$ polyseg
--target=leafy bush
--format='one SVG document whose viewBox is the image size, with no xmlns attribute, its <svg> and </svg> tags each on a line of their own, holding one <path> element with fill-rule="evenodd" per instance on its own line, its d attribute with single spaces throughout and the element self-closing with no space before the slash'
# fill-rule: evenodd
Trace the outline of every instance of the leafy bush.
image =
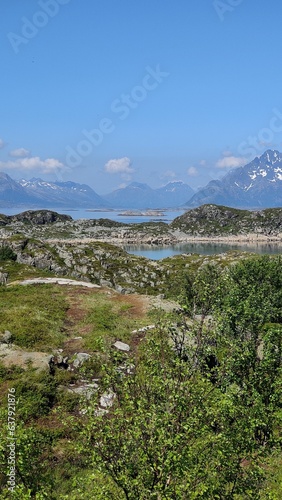
<svg viewBox="0 0 282 500">
<path fill-rule="evenodd" d="M 13 365 L 8 367 L 4 366 L 0 361 L 0 383 L 1 383 L 7 380 L 14 380 L 18 378 L 24 373 L 24 369 L 21 368 L 15 365 Z"/>
<path fill-rule="evenodd" d="M 49 375 L 43 373 L 35 374 L 34 375 L 28 374 L 15 384 L 16 396 L 18 401 L 17 406 L 17 413 L 18 417 L 25 421 L 47 415 L 54 404 L 56 399 L 56 387 L 54 379 Z"/>
<path fill-rule="evenodd" d="M 4 261 L 9 260 L 15 261 L 17 259 L 17 255 L 13 252 L 12 248 L 10 247 L 6 244 L 2 244 L 0 247 L 0 261 Z"/>
</svg>

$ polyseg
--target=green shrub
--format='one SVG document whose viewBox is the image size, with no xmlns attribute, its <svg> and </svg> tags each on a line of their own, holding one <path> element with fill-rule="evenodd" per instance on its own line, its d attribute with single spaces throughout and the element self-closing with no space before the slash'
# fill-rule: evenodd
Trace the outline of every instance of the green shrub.
<svg viewBox="0 0 282 500">
<path fill-rule="evenodd" d="M 20 377 L 24 371 L 23 368 L 14 365 L 7 367 L 5 367 L 0 361 L 0 383 L 1 383 L 7 380 L 14 380 Z"/>
<path fill-rule="evenodd" d="M 36 373 L 33 375 L 29 373 L 15 384 L 17 403 L 17 415 L 21 420 L 26 421 L 45 415 L 47 415 L 54 404 L 56 399 L 56 387 L 54 379 L 51 376 L 44 373 Z"/>
<path fill-rule="evenodd" d="M 15 261 L 17 258 L 16 254 L 13 251 L 11 247 L 10 247 L 6 244 L 2 244 L 0 247 L 0 261 L 4 261 L 9 260 Z"/>
</svg>

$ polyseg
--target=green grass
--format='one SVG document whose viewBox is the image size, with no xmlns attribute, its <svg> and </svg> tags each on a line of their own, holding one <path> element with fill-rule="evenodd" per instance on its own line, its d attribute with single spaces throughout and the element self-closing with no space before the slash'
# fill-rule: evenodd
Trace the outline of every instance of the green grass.
<svg viewBox="0 0 282 500">
<path fill-rule="evenodd" d="M 42 277 L 54 277 L 54 273 L 49 271 L 41 270 L 31 266 L 25 264 L 21 264 L 17 262 L 8 261 L 0 262 L 0 272 L 8 273 L 8 284 L 14 281 L 27 279 L 31 278 Z"/>
<path fill-rule="evenodd" d="M 280 500 L 282 497 L 282 457 L 281 450 L 275 450 L 272 454 L 267 460 L 264 466 L 266 473 L 266 479 L 263 490 L 262 488 L 261 500 Z"/>
<path fill-rule="evenodd" d="M 37 482 L 47 490 L 46 498 L 54 499 L 83 500 L 92 497 L 98 500 L 104 498 L 120 499 L 120 492 L 112 482 L 110 476 L 104 475 L 98 470 L 89 468 L 83 449 L 83 442 L 77 430 L 83 429 L 84 417 L 78 411 L 81 407 L 80 398 L 76 395 L 61 390 L 61 385 L 67 386 L 84 378 L 91 379 L 100 375 L 101 362 L 105 360 L 112 342 L 117 339 L 131 343 L 131 331 L 151 323 L 177 322 L 179 316 L 175 313 L 166 314 L 157 309 L 145 314 L 132 297 L 111 292 L 72 289 L 55 285 L 34 285 L 26 286 L 14 285 L 7 287 L 0 287 L 0 333 L 7 329 L 13 333 L 15 343 L 26 348 L 49 351 L 53 348 L 63 347 L 64 341 L 71 336 L 83 336 L 83 349 L 90 352 L 100 351 L 101 346 L 105 348 L 105 355 L 97 352 L 78 372 L 64 371 L 57 368 L 54 375 L 39 373 L 29 367 L 25 372 L 20 368 L 13 366 L 6 368 L 0 365 L 0 380 L 1 386 L 0 411 L 7 411 L 7 395 L 8 387 L 15 387 L 18 401 L 17 410 L 18 427 L 17 442 L 20 464 L 31 484 Z M 214 260 L 222 267 L 244 257 L 244 254 L 229 253 L 224 256 L 177 256 L 163 261 L 162 265 L 165 271 L 172 271 L 167 276 L 166 287 L 171 286 L 171 295 L 177 296 L 185 272 L 198 269 L 204 261 Z M 279 500 L 281 496 L 281 453 L 278 449 L 263 465 L 267 474 L 265 489 L 261 494 L 261 500 Z M 15 279 L 20 279 L 47 274 L 33 268 L 15 263 L 7 262 L 4 265 Z M 0 435 L 3 440 L 6 432 L 7 415 L 1 412 L 0 417 Z M 71 304 L 78 316 L 67 316 L 67 309 Z M 1 498 L 10 498 L 9 493 L 1 492 Z M 19 493 L 16 498 L 29 498 Z M 6 463 L 6 454 L 4 458 L 2 470 Z M 0 472 L 0 490 L 3 485 L 1 477 Z"/>
<path fill-rule="evenodd" d="M 3 366 L 3 365 L 0 360 L 0 384 L 6 381 L 12 380 L 16 380 L 21 377 L 21 376 L 24 372 L 24 369 L 14 365 L 7 367 Z"/>
<path fill-rule="evenodd" d="M 88 296 L 84 298 L 84 305 L 88 311 L 81 325 L 91 325 L 91 331 L 86 335 L 84 340 L 85 348 L 91 351 L 103 350 L 109 347 L 111 343 L 117 339 L 125 342 L 129 342 L 131 338 L 131 331 L 144 325 L 148 324 L 148 318 L 145 316 L 136 318 L 132 314 L 132 306 L 130 303 L 114 301 L 109 301 L 109 298 L 103 294 L 92 296 Z"/>
<path fill-rule="evenodd" d="M 59 287 L 39 284 L 41 285 L 35 285 L 23 286 L 17 285 L 9 287 L 0 287 L 0 332 L 7 330 L 11 331 L 13 338 L 13 342 L 20 347 L 38 350 L 48 351 L 59 346 L 63 337 L 62 328 L 68 305 L 63 292 Z"/>
</svg>

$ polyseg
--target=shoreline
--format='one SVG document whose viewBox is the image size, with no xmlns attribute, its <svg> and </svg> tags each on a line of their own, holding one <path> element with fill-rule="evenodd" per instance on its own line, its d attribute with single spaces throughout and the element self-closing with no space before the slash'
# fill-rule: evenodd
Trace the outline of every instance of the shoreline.
<svg viewBox="0 0 282 500">
<path fill-rule="evenodd" d="M 166 235 L 162 238 L 159 234 L 157 237 L 151 236 L 139 238 L 139 237 L 122 238 L 108 237 L 109 238 L 101 237 L 86 237 L 84 238 L 80 236 L 76 238 L 46 239 L 46 242 L 53 243 L 79 243 L 93 243 L 97 242 L 106 243 L 118 246 L 133 245 L 144 247 L 167 247 L 193 243 L 207 243 L 239 244 L 243 243 L 248 244 L 267 244 L 282 245 L 282 235 L 258 235 L 250 233 L 246 235 L 214 236 L 186 236 Z"/>
</svg>

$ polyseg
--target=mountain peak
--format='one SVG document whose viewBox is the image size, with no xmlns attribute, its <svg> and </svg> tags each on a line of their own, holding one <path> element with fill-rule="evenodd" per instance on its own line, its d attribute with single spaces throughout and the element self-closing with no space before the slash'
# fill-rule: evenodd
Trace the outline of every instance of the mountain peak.
<svg viewBox="0 0 282 500">
<path fill-rule="evenodd" d="M 154 189 L 143 183 L 133 182 L 126 187 L 118 189 L 108 194 L 104 197 L 114 208 L 147 209 L 153 209 L 178 207 L 184 203 L 193 193 L 193 190 L 186 184 L 181 181 L 172 181 L 172 182 L 160 188 Z"/>
<path fill-rule="evenodd" d="M 276 207 L 282 205 L 282 155 L 279 151 L 268 149 L 261 156 L 255 158 L 245 166 L 236 168 L 226 174 L 222 180 L 217 182 L 217 186 L 212 181 L 205 187 L 198 191 L 186 204 L 192 207 L 198 206 L 207 203 L 212 203 L 231 206 L 237 208 L 245 208 Z"/>
<path fill-rule="evenodd" d="M 133 182 L 131 183 L 126 187 L 131 188 L 136 188 L 145 190 L 152 189 L 145 183 Z"/>
<path fill-rule="evenodd" d="M 165 187 L 167 186 L 176 185 L 178 186 L 182 185 L 186 185 L 185 184 L 182 180 L 173 180 L 175 181 L 171 181 L 166 184 Z"/>
</svg>

